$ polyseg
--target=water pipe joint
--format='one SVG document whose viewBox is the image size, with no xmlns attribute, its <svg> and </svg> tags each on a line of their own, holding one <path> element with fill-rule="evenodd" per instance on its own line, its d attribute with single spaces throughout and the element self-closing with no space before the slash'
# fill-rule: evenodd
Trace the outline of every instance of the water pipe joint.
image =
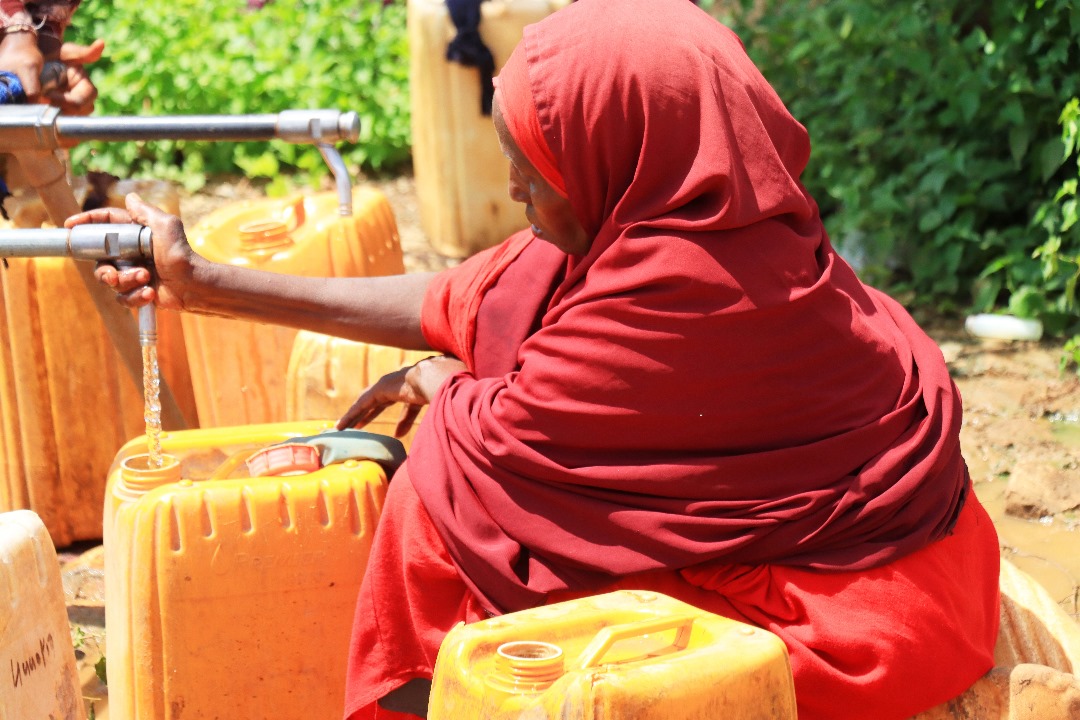
<svg viewBox="0 0 1080 720">
<path fill-rule="evenodd" d="M 56 120 L 60 113 L 59 108 L 42 104 L 25 105 L 9 104 L 0 106 L 0 153 L 17 153 L 30 150 L 55 150 L 61 147 L 56 130 Z"/>
</svg>

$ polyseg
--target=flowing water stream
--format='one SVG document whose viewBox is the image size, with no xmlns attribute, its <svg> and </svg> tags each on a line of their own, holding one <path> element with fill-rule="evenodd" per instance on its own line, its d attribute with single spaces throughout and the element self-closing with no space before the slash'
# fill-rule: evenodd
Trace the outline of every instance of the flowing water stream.
<svg viewBox="0 0 1080 720">
<path fill-rule="evenodd" d="M 144 344 L 142 347 L 145 431 L 148 445 L 148 456 L 147 467 L 152 468 L 162 468 L 161 431 L 160 372 L 157 355 L 157 344 Z"/>
</svg>

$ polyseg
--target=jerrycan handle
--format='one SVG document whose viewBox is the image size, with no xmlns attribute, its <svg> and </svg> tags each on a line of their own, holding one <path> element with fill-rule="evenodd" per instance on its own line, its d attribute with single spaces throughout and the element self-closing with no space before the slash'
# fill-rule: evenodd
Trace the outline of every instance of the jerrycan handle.
<svg viewBox="0 0 1080 720">
<path fill-rule="evenodd" d="M 287 203 L 283 216 L 286 221 L 291 221 L 292 231 L 305 223 L 305 196 L 301 193 L 296 193 Z"/>
<path fill-rule="evenodd" d="M 620 641 L 653 633 L 679 628 L 671 645 L 677 650 L 684 650 L 689 644 L 694 616 L 690 615 L 653 619 L 603 628 L 583 651 L 577 662 L 578 670 L 584 670 L 600 664 L 601 660 L 615 644 Z"/>
<path fill-rule="evenodd" d="M 249 449 L 236 452 L 230 456 L 212 472 L 207 481 L 214 481 L 228 478 L 238 467 L 246 462 L 248 458 L 260 450 L 257 448 L 253 450 Z"/>
</svg>

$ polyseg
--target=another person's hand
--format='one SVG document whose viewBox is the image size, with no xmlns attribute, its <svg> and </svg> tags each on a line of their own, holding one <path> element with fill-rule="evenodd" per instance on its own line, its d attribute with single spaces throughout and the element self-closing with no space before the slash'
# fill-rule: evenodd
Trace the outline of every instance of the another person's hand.
<svg viewBox="0 0 1080 720">
<path fill-rule="evenodd" d="M 97 95 L 97 90 L 86 73 L 85 65 L 100 59 L 104 49 L 104 41 L 98 40 L 88 46 L 71 43 L 64 43 L 51 51 L 42 49 L 39 39 L 33 32 L 10 32 L 0 37 L 0 70 L 16 73 L 29 103 L 47 101 L 59 107 L 67 114 L 86 115 L 92 113 Z M 58 87 L 42 96 L 41 76 L 46 60 L 57 59 L 66 64 L 65 72 Z"/>
<path fill-rule="evenodd" d="M 95 223 L 136 223 L 150 228 L 152 234 L 153 266 L 130 266 L 120 267 L 110 262 L 99 262 L 94 275 L 101 282 L 117 292 L 119 302 L 130 307 L 138 307 L 153 302 L 159 307 L 171 310 L 186 310 L 186 297 L 195 290 L 195 275 L 198 267 L 209 263 L 191 249 L 180 219 L 146 203 L 133 192 L 126 197 L 126 209 L 106 207 L 88 211 L 71 217 L 65 223 L 65 227 Z"/>
<path fill-rule="evenodd" d="M 60 48 L 59 59 L 65 66 L 64 74 L 56 88 L 45 93 L 45 99 L 51 104 L 60 108 L 61 112 L 71 115 L 88 115 L 92 113 L 98 93 L 84 66 L 98 60 L 102 56 L 104 45 L 103 40 L 96 40 L 92 45 L 86 46 L 73 43 L 64 43 Z"/>
<path fill-rule="evenodd" d="M 450 356 L 434 356 L 384 376 L 363 392 L 338 422 L 336 426 L 339 430 L 354 427 L 361 427 L 369 423 L 384 410 L 395 403 L 403 403 L 404 407 L 395 430 L 395 437 L 401 437 L 408 433 L 423 406 L 428 404 L 445 381 L 467 368 L 463 362 Z"/>
<path fill-rule="evenodd" d="M 40 94 L 40 76 L 44 65 L 45 59 L 39 47 L 37 35 L 31 31 L 21 30 L 17 32 L 8 32 L 0 36 L 0 70 L 11 72 L 18 76 L 29 102 L 35 102 Z"/>
</svg>

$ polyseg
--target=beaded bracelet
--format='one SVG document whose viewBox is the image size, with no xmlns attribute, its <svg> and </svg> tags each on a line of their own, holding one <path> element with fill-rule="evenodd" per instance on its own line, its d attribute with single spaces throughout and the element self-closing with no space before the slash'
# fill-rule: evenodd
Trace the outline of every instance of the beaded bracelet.
<svg viewBox="0 0 1080 720">
<path fill-rule="evenodd" d="M 8 71 L 0 71 L 0 105 L 15 103 L 20 104 L 26 102 L 26 96 L 25 91 L 19 78 L 16 74 Z"/>
<path fill-rule="evenodd" d="M 1 27 L 0 31 L 4 35 L 19 33 L 29 33 L 37 37 L 38 33 L 38 28 L 31 24 L 27 23 L 14 23 Z"/>
</svg>

